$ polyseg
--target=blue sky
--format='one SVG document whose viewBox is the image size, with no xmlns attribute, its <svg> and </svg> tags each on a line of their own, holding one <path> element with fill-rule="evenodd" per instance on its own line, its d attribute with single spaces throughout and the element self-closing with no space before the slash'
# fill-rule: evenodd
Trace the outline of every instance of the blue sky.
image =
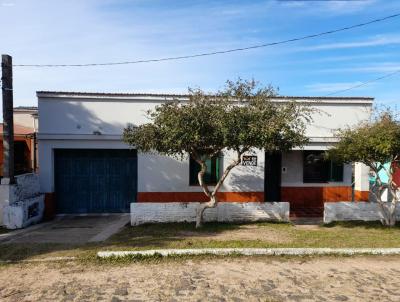
<svg viewBox="0 0 400 302">
<path fill-rule="evenodd" d="M 400 1 L 375 0 L 345 1 L 220 1 L 84 0 L 55 1 L 43 0 L 0 0 L 0 27 L 7 30 L 1 31 L 0 52 L 12 55 L 15 64 L 32 64 L 85 63 L 146 59 L 228 49 L 288 39 L 364 22 L 400 12 Z M 229 54 L 178 61 L 106 67 L 76 68 L 14 68 L 14 105 L 36 105 L 36 90 L 47 90 L 110 92 L 148 92 L 185 93 L 188 87 L 200 87 L 207 91 L 219 89 L 227 79 L 244 78 L 254 78 L 262 83 L 277 86 L 281 95 L 301 95 L 322 96 L 337 90 L 346 88 L 400 69 L 400 18 L 315 39 L 277 46 Z M 390 78 L 340 94 L 344 96 L 373 96 L 378 103 L 392 106 L 400 102 L 400 73 Z"/>
</svg>

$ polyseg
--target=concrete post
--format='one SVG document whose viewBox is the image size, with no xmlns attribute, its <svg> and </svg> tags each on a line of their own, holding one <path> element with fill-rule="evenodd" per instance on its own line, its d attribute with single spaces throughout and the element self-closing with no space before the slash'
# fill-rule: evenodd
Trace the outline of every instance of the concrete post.
<svg viewBox="0 0 400 302">
<path fill-rule="evenodd" d="M 2 87 L 3 115 L 3 176 L 0 187 L 0 225 L 3 225 L 3 208 L 15 202 L 16 190 L 14 174 L 14 144 L 13 111 L 13 96 L 12 73 L 12 57 L 8 55 L 2 55 L 2 61 L 1 65 L 2 69 L 1 86 Z"/>
<path fill-rule="evenodd" d="M 369 167 L 361 163 L 355 163 L 354 178 L 355 201 L 369 201 L 369 185 L 370 187 L 369 180 L 369 171 L 370 171 Z"/>
<path fill-rule="evenodd" d="M 1 183 L 4 184 L 12 184 L 15 182 L 14 175 L 14 139 L 13 106 L 13 94 L 12 71 L 12 60 L 11 56 L 7 55 L 2 55 L 2 79 L 2 87 L 3 109 L 3 177 Z"/>
</svg>

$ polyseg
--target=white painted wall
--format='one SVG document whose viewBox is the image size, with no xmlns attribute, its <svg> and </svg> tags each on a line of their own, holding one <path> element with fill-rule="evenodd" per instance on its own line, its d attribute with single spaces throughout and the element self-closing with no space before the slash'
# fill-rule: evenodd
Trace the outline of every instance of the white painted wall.
<svg viewBox="0 0 400 302">
<path fill-rule="evenodd" d="M 340 103 L 316 103 L 313 107 L 320 111 L 313 114 L 313 123 L 307 128 L 307 135 L 310 137 L 333 137 L 334 130 L 348 126 L 356 125 L 360 122 L 369 118 L 371 110 L 371 104 L 353 104 L 345 100 L 338 99 Z"/>
<path fill-rule="evenodd" d="M 336 221 L 381 221 L 384 217 L 381 208 L 379 204 L 375 202 L 336 202 L 332 203 L 324 203 L 324 223 L 328 223 Z M 400 207 L 396 207 L 396 220 L 400 220 Z"/>
<path fill-rule="evenodd" d="M 94 130 L 107 134 L 121 135 L 122 130 L 129 122 L 138 125 L 147 122 L 145 114 L 147 110 L 151 109 L 165 101 L 165 97 L 128 97 L 123 98 L 111 97 L 94 97 L 90 98 L 54 95 L 39 94 L 39 105 L 40 133 L 45 134 L 92 134 Z M 366 101 L 347 100 L 338 98 L 337 100 L 323 101 L 317 101 L 307 104 L 312 106 L 317 110 L 313 115 L 314 123 L 307 128 L 307 134 L 309 137 L 322 138 L 332 138 L 334 129 L 356 124 L 360 121 L 368 118 L 370 113 L 372 102 Z"/>
<path fill-rule="evenodd" d="M 148 121 L 146 117 L 146 111 L 162 103 L 162 101 L 157 101 L 147 102 L 138 100 L 134 102 L 130 101 L 102 100 L 100 101 L 84 99 L 63 99 L 47 98 L 43 99 L 39 98 L 39 111 L 40 133 L 45 134 L 73 134 L 77 135 L 88 134 L 93 134 L 93 131 L 99 131 L 104 134 L 121 135 L 123 129 L 129 123 L 139 125 Z"/>
<path fill-rule="evenodd" d="M 38 93 L 39 121 L 40 125 L 39 142 L 40 182 L 43 192 L 54 192 L 54 168 L 53 150 L 57 148 L 98 148 L 123 149 L 129 147 L 121 141 L 122 130 L 129 123 L 139 125 L 148 121 L 145 112 L 164 102 L 168 98 L 157 96 L 107 96 L 101 95 L 88 97 L 84 95 L 76 96 L 48 93 Z M 307 130 L 308 135 L 312 138 L 312 142 L 305 149 L 325 150 L 333 143 L 333 129 L 347 125 L 352 125 L 368 117 L 372 102 L 365 100 L 337 100 L 310 102 L 318 111 L 314 115 L 315 124 L 311 125 Z M 186 192 L 201 191 L 199 187 L 189 186 L 189 160 L 179 161 L 172 158 L 151 154 L 138 154 L 138 192 Z M 227 179 L 220 191 L 264 191 L 264 152 L 256 151 L 258 158 L 258 167 L 236 167 Z M 282 175 L 282 186 L 319 186 L 350 184 L 351 180 L 351 166 L 345 166 L 345 179 L 343 183 L 317 184 L 302 184 L 302 157 L 300 152 L 292 152 L 283 156 L 283 165 L 287 167 L 287 173 Z M 223 162 L 224 166 L 229 164 L 231 154 L 227 153 Z M 98 131 L 102 135 L 93 135 L 94 131 Z"/>
<path fill-rule="evenodd" d="M 201 191 L 200 186 L 189 186 L 189 158 L 187 157 L 182 161 L 169 157 L 153 154 L 139 154 L 138 159 L 138 172 L 139 176 L 138 183 L 138 190 L 141 192 L 197 192 Z M 255 153 L 258 157 L 258 166 L 254 167 L 246 166 L 238 166 L 233 169 L 226 179 L 220 191 L 225 192 L 255 191 L 264 192 L 264 152 L 258 151 Z M 230 164 L 233 159 L 233 152 L 224 152 L 222 163 L 224 169 Z"/>
<path fill-rule="evenodd" d="M 355 180 L 354 189 L 357 191 L 369 191 L 369 185 L 370 187 L 369 180 L 369 174 L 370 168 L 364 164 L 362 163 L 355 163 L 354 172 L 355 176 Z"/>
<path fill-rule="evenodd" d="M 289 202 L 270 202 L 266 203 L 252 202 L 246 203 L 231 202 L 227 203 L 220 203 L 214 208 L 207 209 L 204 213 L 204 221 L 233 222 L 258 221 L 289 221 Z M 131 225 L 133 226 L 148 223 L 192 222 L 196 221 L 196 210 L 199 205 L 199 202 L 181 203 L 131 203 Z"/>
<path fill-rule="evenodd" d="M 31 173 L 16 176 L 16 183 L 11 185 L 2 184 L 0 187 L 0 225 L 4 225 L 6 228 L 11 229 L 22 228 L 34 223 L 40 222 L 42 219 L 44 211 L 44 195 L 40 193 L 39 179 L 38 175 Z M 29 207 L 35 207 L 37 211 L 31 212 L 31 216 L 29 216 Z"/>
</svg>

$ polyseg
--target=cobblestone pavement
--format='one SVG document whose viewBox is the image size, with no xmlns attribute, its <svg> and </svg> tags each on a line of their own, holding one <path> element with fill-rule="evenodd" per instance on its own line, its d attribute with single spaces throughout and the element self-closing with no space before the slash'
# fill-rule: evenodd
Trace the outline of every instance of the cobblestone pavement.
<svg viewBox="0 0 400 302">
<path fill-rule="evenodd" d="M 400 301 L 400 257 L 353 257 L 287 258 L 271 257 L 221 258 L 175 261 L 169 260 L 158 263 L 134 263 L 123 265 L 83 265 L 72 262 L 59 264 L 52 263 L 20 264 L 9 265 L 0 267 L 0 301 L 141 301 L 145 300 L 154 301 Z"/>
</svg>

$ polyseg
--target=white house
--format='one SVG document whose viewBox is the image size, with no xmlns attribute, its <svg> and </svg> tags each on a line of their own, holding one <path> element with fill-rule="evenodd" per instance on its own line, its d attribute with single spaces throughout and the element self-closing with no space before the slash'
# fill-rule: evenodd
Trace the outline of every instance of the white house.
<svg viewBox="0 0 400 302">
<path fill-rule="evenodd" d="M 177 99 L 184 101 L 189 98 L 184 95 L 152 94 L 89 93 L 37 91 L 40 129 L 38 137 L 39 145 L 40 180 L 41 188 L 46 194 L 46 206 L 55 205 L 55 212 L 63 213 L 128 212 L 130 203 L 159 202 L 183 202 L 204 201 L 205 197 L 193 176 L 197 168 L 188 158 L 182 161 L 154 154 L 141 154 L 130 148 L 120 140 L 123 129 L 128 123 L 138 125 L 148 122 L 145 112 L 168 100 Z M 358 97 L 274 97 L 273 101 L 279 102 L 291 99 L 314 106 L 319 112 L 314 113 L 314 122 L 306 130 L 311 142 L 301 150 L 293 150 L 284 154 L 267 155 L 261 150 L 253 154 L 254 166 L 239 166 L 233 170 L 221 189 L 220 200 L 228 202 L 251 202 L 286 201 L 290 202 L 291 213 L 298 215 L 322 215 L 323 202 L 348 201 L 352 199 L 352 165 L 338 165 L 321 160 L 321 153 L 334 144 L 333 129 L 355 124 L 370 117 L 373 98 Z M 364 167 L 356 165 L 356 199 L 368 199 L 368 175 Z M 229 164 L 229 154 L 225 154 L 222 158 L 215 160 L 210 169 L 210 177 L 217 177 L 222 166 Z"/>
</svg>

